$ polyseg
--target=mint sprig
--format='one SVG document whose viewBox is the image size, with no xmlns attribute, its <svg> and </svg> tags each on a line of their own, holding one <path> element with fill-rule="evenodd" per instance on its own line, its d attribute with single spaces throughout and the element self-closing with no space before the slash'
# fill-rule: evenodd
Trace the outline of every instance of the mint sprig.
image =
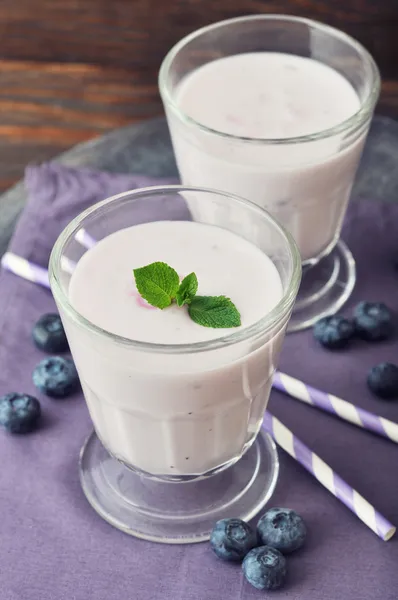
<svg viewBox="0 0 398 600">
<path fill-rule="evenodd" d="M 164 262 L 154 262 L 144 267 L 138 268 L 133 271 L 138 292 L 149 304 L 158 308 L 163 309 L 169 306 L 175 298 L 180 284 L 178 273 L 172 268 Z"/>
<path fill-rule="evenodd" d="M 133 271 L 138 292 L 152 306 L 163 309 L 169 306 L 175 300 L 178 306 L 188 305 L 188 314 L 193 321 L 201 326 L 215 328 L 229 328 L 241 326 L 241 317 L 239 311 L 230 299 L 225 296 L 197 296 L 198 282 L 196 274 L 192 272 L 180 282 L 178 274 L 172 267 L 163 262 L 155 262 L 147 266 L 135 269 Z"/>
<path fill-rule="evenodd" d="M 191 273 L 184 278 L 181 283 L 177 292 L 176 297 L 177 304 L 181 307 L 185 304 L 190 304 L 197 292 L 198 288 L 198 282 L 197 277 L 195 273 Z"/>
</svg>

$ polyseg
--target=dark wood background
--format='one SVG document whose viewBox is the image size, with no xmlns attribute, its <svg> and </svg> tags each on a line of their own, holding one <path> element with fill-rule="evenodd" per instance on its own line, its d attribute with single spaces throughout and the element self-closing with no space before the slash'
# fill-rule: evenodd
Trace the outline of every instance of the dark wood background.
<svg viewBox="0 0 398 600">
<path fill-rule="evenodd" d="M 5 189 L 20 177 L 26 164 L 48 159 L 75 144 L 101 134 L 113 128 L 159 115 L 162 110 L 157 88 L 157 73 L 162 59 L 170 46 L 187 33 L 201 26 L 224 18 L 264 12 L 287 13 L 314 18 L 338 27 L 359 39 L 375 57 L 383 76 L 382 96 L 378 108 L 379 113 L 398 117 L 398 0 L 124 0 L 0 0 L 0 189 Z"/>
</svg>

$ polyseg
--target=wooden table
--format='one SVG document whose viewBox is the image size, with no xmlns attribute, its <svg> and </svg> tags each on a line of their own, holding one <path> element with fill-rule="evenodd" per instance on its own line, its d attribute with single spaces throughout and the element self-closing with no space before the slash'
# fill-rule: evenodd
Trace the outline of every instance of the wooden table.
<svg viewBox="0 0 398 600">
<path fill-rule="evenodd" d="M 22 175 L 24 167 L 28 162 L 38 162 L 51 158 L 71 146 L 122 125 L 136 122 L 161 114 L 162 110 L 157 88 L 157 72 L 163 57 L 171 45 L 190 31 L 214 21 L 249 13 L 270 12 L 288 13 L 314 18 L 338 27 L 355 36 L 370 50 L 381 68 L 384 83 L 377 112 L 398 117 L 398 0 L 239 0 L 0 0 L 0 29 L 1 35 L 0 58 L 0 190 L 4 190 Z"/>
</svg>

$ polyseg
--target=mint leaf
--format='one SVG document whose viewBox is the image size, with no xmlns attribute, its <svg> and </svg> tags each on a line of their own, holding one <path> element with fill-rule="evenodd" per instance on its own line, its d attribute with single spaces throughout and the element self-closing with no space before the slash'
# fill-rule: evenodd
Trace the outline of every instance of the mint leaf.
<svg viewBox="0 0 398 600">
<path fill-rule="evenodd" d="M 144 267 L 138 268 L 133 271 L 138 292 L 150 304 L 158 308 L 163 309 L 170 305 L 172 301 L 176 296 L 179 286 L 179 277 L 177 272 L 164 262 L 155 262 Z"/>
<path fill-rule="evenodd" d="M 189 315 L 194 322 L 205 327 L 218 328 L 226 328 L 237 327 L 241 325 L 241 319 L 240 314 L 236 307 L 230 299 L 224 296 L 195 296 L 192 300 L 188 308 Z"/>
<path fill-rule="evenodd" d="M 197 277 L 195 273 L 191 273 L 184 278 L 181 283 L 177 292 L 176 297 L 177 304 L 181 307 L 185 304 L 190 304 L 192 300 L 196 294 L 198 289 L 198 282 Z"/>
<path fill-rule="evenodd" d="M 198 288 L 198 281 L 195 273 L 191 273 L 184 278 L 180 285 L 178 273 L 171 267 L 163 262 L 155 262 L 149 265 L 133 270 L 137 289 L 141 296 L 151 305 L 161 309 L 168 307 L 175 298 L 179 307 L 188 304 L 188 313 L 194 322 L 202 326 L 214 328 L 229 328 L 241 326 L 241 319 L 239 311 L 230 299 L 224 296 L 196 296 Z"/>
</svg>

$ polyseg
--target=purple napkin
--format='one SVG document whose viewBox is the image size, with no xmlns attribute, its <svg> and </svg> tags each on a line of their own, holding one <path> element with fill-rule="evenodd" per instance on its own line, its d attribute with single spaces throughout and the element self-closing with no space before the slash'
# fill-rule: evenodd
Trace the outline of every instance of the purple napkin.
<svg viewBox="0 0 398 600">
<path fill-rule="evenodd" d="M 104 522 L 87 503 L 79 484 L 77 466 L 79 450 L 91 427 L 82 395 L 58 402 L 39 395 L 44 413 L 43 427 L 34 434 L 14 437 L 0 431 L 0 600 L 249 600 L 266 596 L 244 582 L 239 566 L 221 563 L 205 544 L 186 546 L 164 546 L 129 537 Z M 310 532 L 306 548 L 289 558 L 289 581 L 284 590 L 271 595 L 290 600 L 396 600 L 398 592 L 398 541 L 383 542 L 291 459 L 280 451 L 281 473 L 272 504 L 291 507 L 303 514 Z M 272 411 L 385 515 L 398 526 L 398 446 L 273 391 L 271 401 Z M 25 179 L 30 198 L 11 243 L 11 251 L 47 267 L 50 248 L 64 225 L 85 207 L 108 196 L 132 188 L 158 183 L 143 176 L 127 176 L 71 169 L 52 164 L 29 168 Z M 331 353 L 317 347 L 310 332 L 287 336 L 280 366 L 283 371 L 398 422 L 398 403 L 378 401 L 368 392 L 365 383 L 367 370 L 379 361 L 398 362 L 398 340 L 374 345 L 358 342 L 350 350 Z M 351 204 L 343 233 L 357 261 L 358 283 L 349 306 L 362 299 L 384 301 L 393 308 L 398 307 L 398 274 L 393 267 L 393 259 L 398 250 L 398 205 L 363 202 Z M 4 271 L 0 277 L 0 394 L 15 390 L 37 394 L 31 380 L 32 369 L 43 356 L 30 341 L 31 326 L 41 314 L 56 308 L 49 292 Z"/>
</svg>

